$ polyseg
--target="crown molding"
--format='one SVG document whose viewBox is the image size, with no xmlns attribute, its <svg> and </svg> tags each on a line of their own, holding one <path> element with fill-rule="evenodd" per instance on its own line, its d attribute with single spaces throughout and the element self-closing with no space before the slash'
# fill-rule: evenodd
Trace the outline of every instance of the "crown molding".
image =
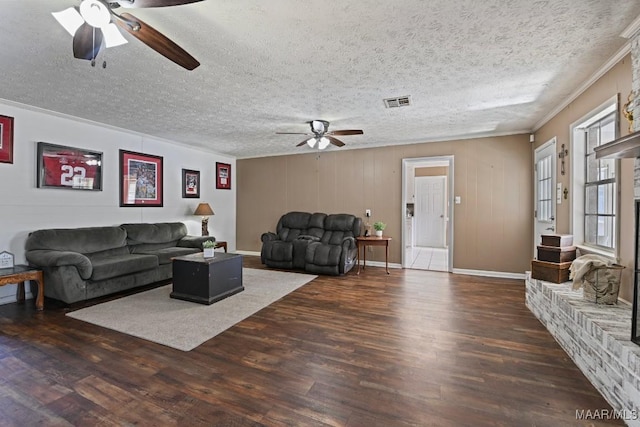
<svg viewBox="0 0 640 427">
<path fill-rule="evenodd" d="M 571 103 L 575 100 L 605 74 L 626 56 L 631 52 L 631 45 L 630 41 L 628 41 L 591 76 L 574 91 L 560 104 L 552 110 L 533 126 L 532 132 L 536 132 Z M 640 20 L 636 20 L 639 24 L 640 24 Z"/>
<path fill-rule="evenodd" d="M 640 16 L 639 16 L 619 35 L 622 37 L 628 39 L 632 39 L 640 30 Z"/>
</svg>

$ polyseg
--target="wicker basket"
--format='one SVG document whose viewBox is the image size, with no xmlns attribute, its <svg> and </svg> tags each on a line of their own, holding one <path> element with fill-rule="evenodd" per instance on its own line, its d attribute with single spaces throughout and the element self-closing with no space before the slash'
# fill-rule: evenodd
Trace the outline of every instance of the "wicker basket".
<svg viewBox="0 0 640 427">
<path fill-rule="evenodd" d="M 583 296 L 585 300 L 599 304 L 617 304 L 621 276 L 622 270 L 626 267 L 616 264 L 612 264 L 611 266 L 594 269 L 584 276 L 583 289 Z"/>
</svg>

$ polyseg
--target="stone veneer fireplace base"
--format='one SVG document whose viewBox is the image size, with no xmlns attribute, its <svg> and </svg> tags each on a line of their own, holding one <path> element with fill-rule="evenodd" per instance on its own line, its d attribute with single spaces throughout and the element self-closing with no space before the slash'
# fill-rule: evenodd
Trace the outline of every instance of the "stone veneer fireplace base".
<svg viewBox="0 0 640 427">
<path fill-rule="evenodd" d="M 632 309 L 630 305 L 620 303 L 616 306 L 597 305 L 583 300 L 581 290 L 573 292 L 571 283 L 554 284 L 531 278 L 529 271 L 525 280 L 526 288 L 526 305 L 548 330 L 588 379 L 610 404 L 617 413 L 628 425 L 640 427 L 640 347 L 630 341 Z M 597 410 L 606 408 L 576 408 L 576 410 Z"/>
</svg>

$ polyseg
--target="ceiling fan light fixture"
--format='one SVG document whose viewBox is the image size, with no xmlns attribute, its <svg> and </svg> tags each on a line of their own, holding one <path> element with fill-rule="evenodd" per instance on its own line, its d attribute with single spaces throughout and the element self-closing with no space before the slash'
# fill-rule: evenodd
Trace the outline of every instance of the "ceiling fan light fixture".
<svg viewBox="0 0 640 427">
<path fill-rule="evenodd" d="M 105 44 L 107 48 L 118 46 L 128 43 L 128 42 L 123 36 L 114 23 L 110 23 L 101 29 L 103 33 Z"/>
<path fill-rule="evenodd" d="M 323 121 L 317 120 L 313 120 L 311 123 L 311 127 L 313 132 L 316 133 L 322 133 L 326 131 L 325 124 Z"/>
<path fill-rule="evenodd" d="M 324 136 L 319 139 L 318 148 L 321 150 L 327 148 L 330 142 L 330 140 Z"/>
<path fill-rule="evenodd" d="M 314 136 L 306 141 L 308 146 L 311 148 L 314 148 L 315 144 L 316 144 L 317 140 Z"/>
<path fill-rule="evenodd" d="M 59 12 L 52 12 L 53 17 L 57 20 L 60 25 L 72 36 L 74 36 L 79 27 L 84 24 L 84 20 L 78 11 L 73 7 L 68 8 Z"/>
<path fill-rule="evenodd" d="M 88 24 L 96 28 L 102 28 L 109 24 L 111 20 L 111 16 L 108 7 L 99 0 L 84 0 L 80 5 L 80 14 Z"/>
</svg>

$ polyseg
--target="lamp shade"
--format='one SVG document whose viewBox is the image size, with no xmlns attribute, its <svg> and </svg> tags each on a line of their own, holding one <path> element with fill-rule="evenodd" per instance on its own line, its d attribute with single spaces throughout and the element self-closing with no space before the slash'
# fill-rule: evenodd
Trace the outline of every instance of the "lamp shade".
<svg viewBox="0 0 640 427">
<path fill-rule="evenodd" d="M 214 215 L 214 212 L 208 203 L 200 203 L 196 209 L 193 215 L 206 216 Z"/>
</svg>

